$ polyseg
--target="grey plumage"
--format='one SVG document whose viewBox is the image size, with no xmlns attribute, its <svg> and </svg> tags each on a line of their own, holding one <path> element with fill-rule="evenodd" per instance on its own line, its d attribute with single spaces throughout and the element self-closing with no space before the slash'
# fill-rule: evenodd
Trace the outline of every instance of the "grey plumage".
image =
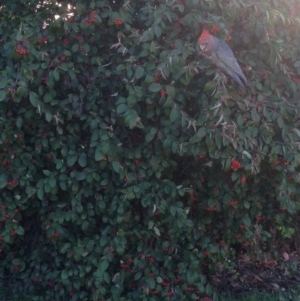
<svg viewBox="0 0 300 301">
<path fill-rule="evenodd" d="M 198 42 L 202 51 L 204 52 L 205 56 L 213 62 L 219 69 L 227 74 L 232 78 L 240 85 L 243 90 L 246 90 L 247 82 L 246 78 L 235 57 L 232 51 L 228 45 L 223 41 L 211 35 L 208 31 L 204 31 L 199 38 Z"/>
</svg>

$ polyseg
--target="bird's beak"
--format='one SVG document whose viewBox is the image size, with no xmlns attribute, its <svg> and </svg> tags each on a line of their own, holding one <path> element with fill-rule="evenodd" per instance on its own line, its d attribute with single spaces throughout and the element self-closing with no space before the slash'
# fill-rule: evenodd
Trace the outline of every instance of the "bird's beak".
<svg viewBox="0 0 300 301">
<path fill-rule="evenodd" d="M 199 45 L 202 52 L 206 52 L 206 48 L 205 45 Z"/>
</svg>

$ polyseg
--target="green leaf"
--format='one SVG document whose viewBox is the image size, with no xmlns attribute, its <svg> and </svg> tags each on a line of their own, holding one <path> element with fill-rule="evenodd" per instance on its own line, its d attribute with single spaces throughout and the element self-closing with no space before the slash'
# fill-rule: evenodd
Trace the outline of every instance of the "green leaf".
<svg viewBox="0 0 300 301">
<path fill-rule="evenodd" d="M 86 9 L 85 5 L 84 5 L 80 3 L 76 3 L 76 10 L 80 15 L 83 14 L 86 10 Z"/>
<path fill-rule="evenodd" d="M 63 270 L 61 274 L 61 278 L 62 280 L 66 280 L 69 276 L 68 271 L 67 270 Z"/>
<path fill-rule="evenodd" d="M 130 95 L 127 99 L 127 103 L 129 107 L 132 107 L 136 104 L 137 100 L 136 96 L 134 95 Z"/>
<path fill-rule="evenodd" d="M 139 66 L 138 66 L 135 71 L 135 77 L 136 79 L 140 79 L 144 74 L 144 70 L 143 67 Z"/>
<path fill-rule="evenodd" d="M 106 283 L 109 284 L 111 282 L 109 274 L 106 272 L 104 272 L 103 275 L 103 277 Z"/>
<path fill-rule="evenodd" d="M 43 187 L 40 187 L 37 192 L 37 195 L 40 200 L 43 200 L 44 196 L 44 192 Z"/>
<path fill-rule="evenodd" d="M 71 57 L 72 53 L 68 50 L 64 50 L 63 52 L 65 56 Z"/>
<path fill-rule="evenodd" d="M 49 184 L 51 188 L 55 188 L 56 184 L 56 179 L 53 177 L 52 176 L 49 180 Z"/>
<path fill-rule="evenodd" d="M 85 167 L 87 164 L 87 158 L 85 153 L 81 153 L 79 157 L 78 162 L 81 167 Z"/>
<path fill-rule="evenodd" d="M 18 235 L 24 235 L 25 231 L 23 227 L 22 226 L 18 226 L 18 227 L 16 231 Z"/>
<path fill-rule="evenodd" d="M 250 203 L 249 202 L 245 200 L 244 202 L 243 200 L 243 204 L 246 209 L 250 209 Z"/>
<path fill-rule="evenodd" d="M 216 83 L 215 81 L 211 81 L 207 83 L 206 83 L 204 87 L 204 92 L 209 93 L 213 91 L 216 87 Z"/>
<path fill-rule="evenodd" d="M 296 134 L 299 139 L 300 137 L 300 130 L 296 128 L 293 128 L 292 131 Z"/>
<path fill-rule="evenodd" d="M 36 94 L 37 93 L 31 92 L 29 93 L 29 97 L 30 103 L 31 103 L 33 107 L 37 107 L 38 105 L 38 98 Z"/>
<path fill-rule="evenodd" d="M 7 178 L 6 174 L 2 173 L 0 176 L 0 189 L 4 189 L 2 188 L 6 187 L 7 183 Z"/>
<path fill-rule="evenodd" d="M 170 113 L 170 121 L 173 122 L 180 116 L 180 114 L 177 108 L 175 107 L 173 107 Z"/>
<path fill-rule="evenodd" d="M 119 168 L 119 163 L 115 161 L 113 161 L 112 164 L 113 168 L 115 172 L 119 173 L 120 167 Z"/>
<path fill-rule="evenodd" d="M 185 8 L 185 6 L 180 4 L 178 6 L 179 11 L 182 13 L 184 12 Z"/>
<path fill-rule="evenodd" d="M 145 141 L 148 142 L 152 141 L 156 134 L 158 130 L 157 128 L 151 128 L 150 132 L 149 130 L 146 136 L 145 137 Z"/>
<path fill-rule="evenodd" d="M 251 117 L 254 122 L 259 122 L 260 120 L 260 115 L 254 111 L 251 112 Z"/>
<path fill-rule="evenodd" d="M 0 102 L 2 102 L 6 97 L 6 92 L 2 90 L 1 92 L 0 90 Z"/>
<path fill-rule="evenodd" d="M 48 175 L 48 177 L 52 175 L 52 173 L 48 170 L 43 170 L 43 172 L 47 177 Z"/>
<path fill-rule="evenodd" d="M 77 53 L 79 49 L 79 45 L 76 43 L 74 44 L 73 45 L 71 48 L 72 53 Z"/>
<path fill-rule="evenodd" d="M 102 148 L 100 147 L 98 147 L 95 152 L 95 160 L 98 161 L 102 160 L 105 156 L 102 152 Z"/>
<path fill-rule="evenodd" d="M 242 219 L 243 222 L 246 226 L 250 226 L 251 225 L 251 221 L 249 217 L 248 216 L 244 216 Z"/>
<path fill-rule="evenodd" d="M 78 158 L 78 156 L 76 155 L 69 155 L 67 158 L 67 165 L 68 167 L 72 167 L 76 162 Z"/>
<path fill-rule="evenodd" d="M 16 126 L 19 128 L 21 128 L 23 124 L 23 118 L 19 117 L 20 118 L 17 118 L 16 122 Z"/>
<path fill-rule="evenodd" d="M 56 81 L 59 81 L 60 75 L 58 71 L 56 70 L 55 69 L 52 73 L 53 77 Z"/>
<path fill-rule="evenodd" d="M 3 89 L 7 87 L 7 80 L 6 79 L 2 79 L 1 81 L 0 79 L 0 89 Z"/>
<path fill-rule="evenodd" d="M 261 83 L 257 83 L 255 86 L 257 89 L 261 91 L 263 87 Z"/>
<path fill-rule="evenodd" d="M 166 88 L 167 95 L 173 98 L 175 97 L 175 88 L 173 86 L 167 85 Z"/>
<path fill-rule="evenodd" d="M 197 137 L 202 138 L 206 136 L 207 130 L 205 127 L 201 127 L 197 132 L 196 135 Z"/>
<path fill-rule="evenodd" d="M 123 64 L 119 65 L 118 65 L 116 69 L 118 71 L 122 71 L 126 69 L 125 65 Z"/>
<path fill-rule="evenodd" d="M 129 110 L 128 106 L 125 104 L 119 104 L 117 108 L 117 113 L 120 114 L 121 114 Z"/>
<path fill-rule="evenodd" d="M 154 29 L 155 34 L 157 37 L 158 39 L 160 37 L 162 32 L 160 27 L 159 26 L 155 26 Z"/>
<path fill-rule="evenodd" d="M 52 119 L 52 115 L 50 113 L 46 113 L 46 115 L 45 116 L 47 121 L 50 122 Z"/>
<path fill-rule="evenodd" d="M 16 39 L 17 41 L 21 41 L 23 38 L 23 36 L 21 32 L 19 31 L 17 31 Z"/>
<path fill-rule="evenodd" d="M 157 83 L 153 83 L 147 88 L 152 92 L 157 92 L 161 90 L 162 88 L 163 87 L 159 84 Z"/>
<path fill-rule="evenodd" d="M 141 272 L 137 272 L 134 276 L 134 279 L 135 281 L 140 279 L 142 275 L 142 273 Z"/>
<path fill-rule="evenodd" d="M 210 198 L 208 201 L 208 206 L 212 207 L 217 206 L 219 206 L 219 201 L 215 199 Z"/>
<path fill-rule="evenodd" d="M 100 240 L 100 246 L 102 246 L 106 245 L 107 241 L 107 237 L 103 236 L 102 236 Z"/>
<path fill-rule="evenodd" d="M 17 258 L 16 258 L 12 260 L 13 265 L 20 265 L 21 263 L 21 259 Z"/>
<path fill-rule="evenodd" d="M 102 272 L 106 271 L 109 265 L 109 264 L 108 260 L 103 260 L 100 264 L 100 269 Z"/>
<path fill-rule="evenodd" d="M 232 181 L 236 181 L 239 177 L 239 173 L 237 172 L 233 172 L 231 176 Z"/>
<path fill-rule="evenodd" d="M 76 175 L 76 179 L 80 181 L 85 180 L 87 177 L 87 171 L 85 170 L 80 173 Z"/>
<path fill-rule="evenodd" d="M 245 150 L 243 150 L 242 154 L 246 156 L 248 159 L 252 159 L 252 157 L 250 153 Z"/>
<path fill-rule="evenodd" d="M 300 61 L 297 61 L 294 63 L 294 67 L 299 68 L 300 66 Z"/>
<path fill-rule="evenodd" d="M 154 289 L 155 287 L 155 282 L 154 278 L 150 277 L 152 278 L 149 278 L 145 281 L 147 281 L 147 285 L 148 285 L 150 289 Z"/>
<path fill-rule="evenodd" d="M 53 99 L 52 95 L 49 93 L 47 93 L 44 97 L 43 99 L 45 103 L 51 102 Z"/>
</svg>

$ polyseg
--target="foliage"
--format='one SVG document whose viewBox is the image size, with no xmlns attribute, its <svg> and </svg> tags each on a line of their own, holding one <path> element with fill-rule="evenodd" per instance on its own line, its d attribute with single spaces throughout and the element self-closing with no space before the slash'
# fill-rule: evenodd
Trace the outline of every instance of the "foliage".
<svg viewBox="0 0 300 301">
<path fill-rule="evenodd" d="M 195 300 L 207 296 L 217 299 L 204 274 L 214 272 L 218 262 L 225 267 L 232 265 L 226 259 L 242 248 L 255 256 L 263 264 L 272 265 L 277 255 L 272 243 L 282 235 L 275 229 L 289 229 L 294 226 L 292 215 L 298 211 L 297 197 L 299 190 L 299 128 L 300 58 L 299 19 L 296 15 L 297 1 L 249 0 L 179 0 L 85 1 L 81 0 L 51 1 L 9 0 L 2 3 L 0 19 L 0 155 L 2 160 L 0 178 L 1 200 L 0 224 L 1 274 L 10 273 L 26 292 L 46 291 L 47 300 Z M 223 84 L 210 62 L 200 56 L 196 41 L 203 27 L 209 28 L 214 34 L 228 42 L 239 60 L 249 82 L 249 92 L 242 94 L 230 80 Z"/>
<path fill-rule="evenodd" d="M 227 300 L 238 301 L 276 301 L 295 300 L 299 299 L 299 290 L 297 289 L 289 289 L 291 290 L 281 292 L 281 291 L 278 292 L 273 294 L 263 291 L 257 291 L 247 294 L 240 295 L 238 296 L 234 296 L 229 293 L 222 296 L 222 300 L 227 301 Z"/>
</svg>

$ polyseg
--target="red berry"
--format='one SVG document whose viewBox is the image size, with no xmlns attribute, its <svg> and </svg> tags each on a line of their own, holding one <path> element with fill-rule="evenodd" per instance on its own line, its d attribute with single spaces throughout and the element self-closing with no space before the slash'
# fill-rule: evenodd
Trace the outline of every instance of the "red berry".
<svg viewBox="0 0 300 301">
<path fill-rule="evenodd" d="M 241 183 L 243 183 L 243 184 L 247 182 L 247 181 L 246 177 L 242 177 L 241 179 Z"/>
<path fill-rule="evenodd" d="M 236 171 L 242 167 L 242 166 L 239 161 L 238 161 L 234 159 L 232 159 L 231 162 L 231 169 L 235 171 Z"/>
</svg>

